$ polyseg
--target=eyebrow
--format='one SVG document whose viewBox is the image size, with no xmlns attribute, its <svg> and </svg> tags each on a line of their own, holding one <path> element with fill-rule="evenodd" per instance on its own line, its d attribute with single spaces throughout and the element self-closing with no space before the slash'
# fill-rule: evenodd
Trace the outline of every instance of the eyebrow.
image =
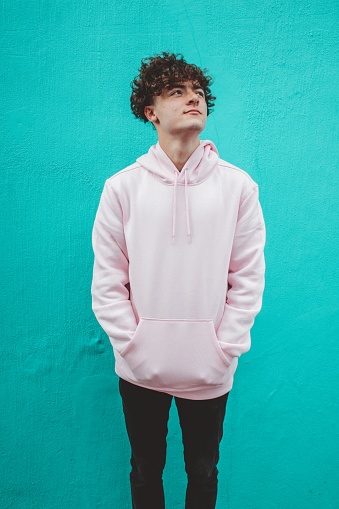
<svg viewBox="0 0 339 509">
<path fill-rule="evenodd" d="M 186 88 L 186 86 L 182 84 L 178 83 L 174 83 L 173 85 L 169 85 L 165 88 L 168 88 L 168 90 L 171 90 L 175 88 L 184 89 Z M 198 84 L 193 84 L 193 87 L 192 87 L 194 90 L 199 89 L 204 90 L 202 86 Z"/>
</svg>

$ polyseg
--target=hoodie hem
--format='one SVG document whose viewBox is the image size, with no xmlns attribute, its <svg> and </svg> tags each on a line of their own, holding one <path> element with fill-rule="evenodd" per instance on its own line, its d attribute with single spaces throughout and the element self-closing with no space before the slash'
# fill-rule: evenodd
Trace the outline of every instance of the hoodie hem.
<svg viewBox="0 0 339 509">
<path fill-rule="evenodd" d="M 174 397 L 178 397 L 184 399 L 198 400 L 202 400 L 213 399 L 221 396 L 229 392 L 232 388 L 234 379 L 233 374 L 227 382 L 219 386 L 214 387 L 208 386 L 194 387 L 187 389 L 181 389 L 183 390 L 172 388 L 156 387 L 141 383 L 130 378 L 124 374 L 119 371 L 121 370 L 115 369 L 116 374 L 121 378 L 128 382 L 143 388 L 154 391 L 168 394 Z"/>
</svg>

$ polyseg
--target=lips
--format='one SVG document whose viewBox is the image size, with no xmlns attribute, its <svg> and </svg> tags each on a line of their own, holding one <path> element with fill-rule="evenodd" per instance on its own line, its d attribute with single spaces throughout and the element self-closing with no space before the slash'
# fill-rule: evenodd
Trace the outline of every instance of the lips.
<svg viewBox="0 0 339 509">
<path fill-rule="evenodd" d="M 186 110 L 185 114 L 191 113 L 200 114 L 202 113 L 198 110 L 196 109 L 192 109 L 187 111 Z"/>
</svg>

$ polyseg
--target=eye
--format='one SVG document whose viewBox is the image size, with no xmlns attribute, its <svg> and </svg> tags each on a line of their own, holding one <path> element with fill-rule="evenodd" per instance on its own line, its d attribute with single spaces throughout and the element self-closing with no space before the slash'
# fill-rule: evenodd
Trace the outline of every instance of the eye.
<svg viewBox="0 0 339 509">
<path fill-rule="evenodd" d="M 205 95 L 203 91 L 201 90 L 197 90 L 196 94 L 197 92 L 197 96 L 198 95 L 203 98 Z"/>
<path fill-rule="evenodd" d="M 180 94 L 183 92 L 179 89 L 175 89 L 177 90 L 173 90 L 170 95 L 175 95 Z"/>
</svg>

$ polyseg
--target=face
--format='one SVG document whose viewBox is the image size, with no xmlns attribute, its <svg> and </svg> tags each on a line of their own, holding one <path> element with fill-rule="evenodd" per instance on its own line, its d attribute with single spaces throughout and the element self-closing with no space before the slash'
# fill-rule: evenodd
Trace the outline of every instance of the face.
<svg viewBox="0 0 339 509">
<path fill-rule="evenodd" d="M 149 121 L 153 123 L 157 130 L 159 136 L 164 135 L 176 135 L 193 133 L 198 135 L 204 128 L 206 123 L 207 113 L 207 105 L 204 92 L 200 86 L 188 81 L 186 82 L 177 84 L 171 88 L 164 88 L 160 96 L 155 96 L 153 105 L 145 107 L 145 114 Z"/>
</svg>

